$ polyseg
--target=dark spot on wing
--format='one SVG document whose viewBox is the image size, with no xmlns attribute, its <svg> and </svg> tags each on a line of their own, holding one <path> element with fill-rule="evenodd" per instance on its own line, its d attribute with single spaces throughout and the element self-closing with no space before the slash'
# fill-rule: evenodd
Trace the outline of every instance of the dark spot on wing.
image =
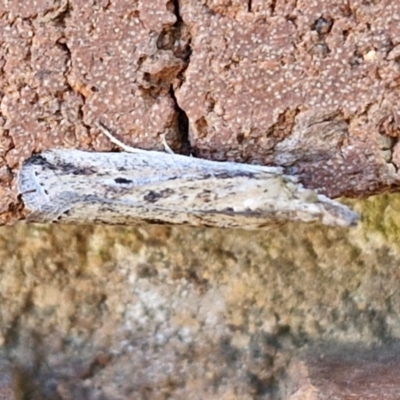
<svg viewBox="0 0 400 400">
<path fill-rule="evenodd" d="M 169 197 L 175 193 L 175 191 L 171 189 L 163 189 L 165 190 L 157 191 L 149 191 L 143 198 L 146 202 L 151 203 L 155 203 L 160 199 Z"/>
<path fill-rule="evenodd" d="M 123 178 L 115 178 L 115 183 L 120 184 L 128 184 L 132 183 L 132 180 L 127 179 Z"/>
</svg>

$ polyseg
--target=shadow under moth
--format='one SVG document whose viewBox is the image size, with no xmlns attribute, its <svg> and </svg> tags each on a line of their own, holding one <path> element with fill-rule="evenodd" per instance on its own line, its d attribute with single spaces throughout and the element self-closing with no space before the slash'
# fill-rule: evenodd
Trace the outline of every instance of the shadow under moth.
<svg viewBox="0 0 400 400">
<path fill-rule="evenodd" d="M 66 149 L 54 149 L 32 156 L 24 162 L 19 175 L 19 189 L 25 206 L 28 210 L 27 221 L 44 223 L 57 222 L 81 224 L 86 223 L 121 224 L 125 225 L 149 223 L 164 224 L 186 224 L 194 226 L 251 229 L 262 229 L 287 221 L 301 221 L 305 222 L 320 221 L 324 224 L 335 226 L 351 226 L 357 223 L 359 216 L 348 207 L 304 187 L 295 176 L 285 175 L 281 168 L 225 162 L 217 162 L 174 154 L 128 148 L 111 135 L 111 140 L 130 152 L 110 153 L 89 152 Z"/>
</svg>

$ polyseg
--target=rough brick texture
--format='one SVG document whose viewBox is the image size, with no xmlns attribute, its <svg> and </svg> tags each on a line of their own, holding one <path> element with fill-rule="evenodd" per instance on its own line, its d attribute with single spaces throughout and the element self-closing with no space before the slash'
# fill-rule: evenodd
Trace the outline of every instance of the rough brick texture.
<svg viewBox="0 0 400 400">
<path fill-rule="evenodd" d="M 111 145 L 96 129 L 94 123 L 100 120 L 112 129 L 125 143 L 140 147 L 162 149 L 160 134 L 164 133 L 176 152 L 184 148 L 187 132 L 194 155 L 205 158 L 284 166 L 289 174 L 299 174 L 305 185 L 330 196 L 362 196 L 397 189 L 399 182 L 398 168 L 400 161 L 398 138 L 400 131 L 400 95 L 398 89 L 400 73 L 400 4 L 397 0 L 371 1 L 360 0 L 310 1 L 254 1 L 192 0 L 176 1 L 158 0 L 149 2 L 120 0 L 110 1 L 55 0 L 31 2 L 8 1 L 0 5 L 0 191 L 0 223 L 9 223 L 24 217 L 24 211 L 15 184 L 19 166 L 30 154 L 54 147 L 69 147 L 101 151 L 111 150 Z"/>
<path fill-rule="evenodd" d="M 286 166 L 290 172 L 300 174 L 307 185 L 331 196 L 348 195 L 366 195 L 398 183 L 397 137 L 399 133 L 400 114 L 398 85 L 400 74 L 399 54 L 400 48 L 400 4 L 395 1 L 368 2 L 364 1 L 280 1 L 252 2 L 234 1 L 229 8 L 224 1 L 207 1 L 205 5 L 194 0 L 185 2 L 181 10 L 185 22 L 190 28 L 193 51 L 183 84 L 176 93 L 179 104 L 189 117 L 193 144 L 199 157 L 281 165 Z"/>
</svg>

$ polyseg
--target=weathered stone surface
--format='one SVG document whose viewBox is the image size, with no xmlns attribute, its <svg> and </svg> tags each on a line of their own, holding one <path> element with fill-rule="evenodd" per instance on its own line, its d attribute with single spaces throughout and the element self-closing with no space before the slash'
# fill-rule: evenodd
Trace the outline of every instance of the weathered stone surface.
<svg viewBox="0 0 400 400">
<path fill-rule="evenodd" d="M 156 399 L 169 397 L 176 399 L 246 399 L 287 400 L 279 390 L 291 362 L 302 348 L 321 342 L 331 342 L 333 354 L 345 344 L 367 347 L 380 345 L 400 339 L 399 244 L 399 196 L 380 196 L 356 205 L 365 216 L 363 225 L 351 231 L 314 226 L 292 225 L 266 232 L 222 231 L 214 229 L 189 229 L 161 227 L 41 226 L 18 225 L 0 228 L 0 359 L 7 359 L 10 365 L 7 376 L 25 378 L 15 379 L 24 394 L 34 389 L 46 399 Z M 33 384 L 27 388 L 21 384 L 27 381 Z"/>
<path fill-rule="evenodd" d="M 363 399 L 380 400 L 396 400 L 400 398 L 400 387 L 398 373 L 400 362 L 400 350 L 398 346 L 384 346 L 375 350 L 347 348 L 338 348 L 334 354 L 322 349 L 310 351 L 305 355 L 291 362 L 287 372 L 287 384 L 283 398 L 290 400 L 359 400 Z"/>
<path fill-rule="evenodd" d="M 13 370 L 12 365 L 6 362 L 0 362 L 0 400 L 18 400 L 18 390 L 15 384 L 16 378 L 16 374 Z"/>
</svg>

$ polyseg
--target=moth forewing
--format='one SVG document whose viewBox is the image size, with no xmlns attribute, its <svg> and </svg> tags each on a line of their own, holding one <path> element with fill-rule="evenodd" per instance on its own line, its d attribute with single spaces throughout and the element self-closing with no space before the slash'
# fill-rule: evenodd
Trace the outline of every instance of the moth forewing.
<svg viewBox="0 0 400 400">
<path fill-rule="evenodd" d="M 343 226 L 355 225 L 359 216 L 344 205 L 304 188 L 293 176 L 284 175 L 281 168 L 258 166 L 226 162 L 217 162 L 151 151 L 142 151 L 135 153 L 101 153 L 62 149 L 56 149 L 43 152 L 26 160 L 20 171 L 19 187 L 25 206 L 28 210 L 28 220 L 38 222 L 128 224 L 147 223 L 186 224 L 194 226 L 208 226 L 249 229 L 263 228 L 276 223 L 289 220 L 309 222 L 318 220 L 328 225 Z"/>
</svg>

